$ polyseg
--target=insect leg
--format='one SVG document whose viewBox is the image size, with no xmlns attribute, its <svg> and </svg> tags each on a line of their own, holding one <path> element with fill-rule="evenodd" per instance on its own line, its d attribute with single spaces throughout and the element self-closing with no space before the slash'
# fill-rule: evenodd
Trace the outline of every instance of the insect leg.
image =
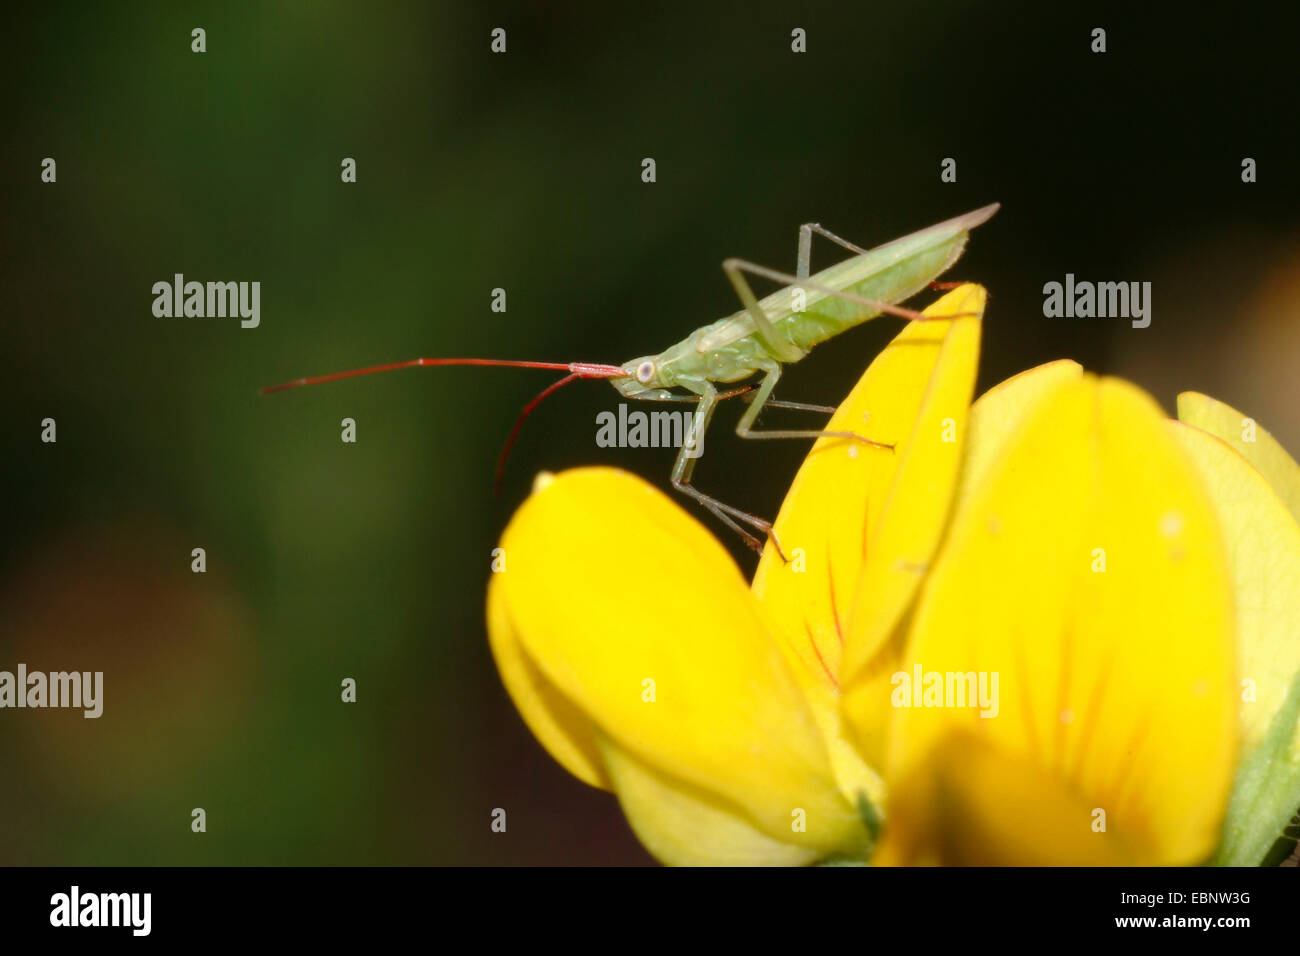
<svg viewBox="0 0 1300 956">
<path fill-rule="evenodd" d="M 837 407 L 806 403 L 794 402 L 769 398 L 764 402 L 764 407 L 777 408 L 816 412 L 829 415 L 833 415 L 837 411 Z M 750 394 L 742 400 L 751 403 L 756 399 L 754 395 Z"/>
<path fill-rule="evenodd" d="M 811 240 L 814 232 L 859 255 L 869 252 L 834 234 L 817 223 L 805 223 L 800 227 L 798 247 L 796 276 L 801 279 L 807 278 L 811 273 Z"/>
<path fill-rule="evenodd" d="M 780 338 L 741 271 L 743 264 L 741 260 L 728 259 L 723 262 L 723 268 L 742 302 L 753 319 L 755 326 L 755 334 L 770 354 L 779 361 L 788 362 L 798 361 L 806 353 L 792 343 Z"/>
<path fill-rule="evenodd" d="M 869 308 L 875 313 L 886 313 L 914 321 L 922 321 L 972 316 L 978 313 L 958 313 L 940 316 L 928 316 L 918 311 L 893 304 L 860 296 L 794 275 L 765 267 L 745 260 L 732 258 L 723 262 L 729 276 L 743 271 L 788 285 L 796 285 L 808 289 L 814 289 L 828 295 Z M 761 311 L 756 300 L 750 314 Z M 783 361 L 793 361 L 784 358 L 773 351 L 773 357 Z M 748 290 L 742 277 L 738 280 Z M 751 290 L 748 295 L 754 296 Z"/>
<path fill-rule="evenodd" d="M 769 398 L 764 407 L 781 408 L 832 414 L 838 409 L 832 406 L 778 400 Z M 756 390 L 761 386 L 757 383 L 740 386 L 718 393 L 716 399 L 720 401 L 739 396 L 746 402 L 753 402 Z M 699 404 L 700 397 L 697 393 L 687 395 L 666 395 L 640 400 L 662 402 L 693 403 Z"/>
<path fill-rule="evenodd" d="M 688 437 L 677 455 L 672 474 L 672 484 L 675 489 L 691 497 L 739 535 L 749 547 L 761 554 L 763 550 L 761 542 L 737 523 L 736 519 L 746 522 L 767 536 L 772 542 L 783 561 L 788 561 L 770 522 L 729 505 L 698 490 L 691 483 L 696 456 L 694 450 L 699 447 L 716 406 L 717 392 L 712 384 L 706 382 L 703 387 Z"/>
<path fill-rule="evenodd" d="M 893 445 L 873 440 L 851 431 L 807 430 L 756 430 L 752 427 L 762 409 L 767 405 L 777 403 L 770 401 L 770 396 L 781 376 L 781 368 L 776 362 L 765 368 L 764 378 L 750 406 L 742 416 L 736 428 L 736 434 L 743 439 L 789 439 L 835 437 L 855 440 L 874 447 L 892 450 Z M 790 406 L 795 403 L 782 403 Z"/>
<path fill-rule="evenodd" d="M 653 397 L 640 397 L 636 400 L 660 402 L 699 403 L 702 397 L 698 394 L 685 394 L 681 395 L 667 394 Z M 751 393 L 758 388 L 758 383 L 751 383 L 717 393 L 715 397 L 718 401 Z"/>
</svg>

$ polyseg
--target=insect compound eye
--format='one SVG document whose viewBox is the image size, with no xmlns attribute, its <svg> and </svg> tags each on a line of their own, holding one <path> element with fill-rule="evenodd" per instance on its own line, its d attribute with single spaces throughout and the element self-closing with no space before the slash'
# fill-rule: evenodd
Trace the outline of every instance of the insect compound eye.
<svg viewBox="0 0 1300 956">
<path fill-rule="evenodd" d="M 635 374 L 636 379 L 642 384 L 649 384 L 654 377 L 655 369 L 654 363 L 650 361 L 644 361 L 637 368 Z"/>
</svg>

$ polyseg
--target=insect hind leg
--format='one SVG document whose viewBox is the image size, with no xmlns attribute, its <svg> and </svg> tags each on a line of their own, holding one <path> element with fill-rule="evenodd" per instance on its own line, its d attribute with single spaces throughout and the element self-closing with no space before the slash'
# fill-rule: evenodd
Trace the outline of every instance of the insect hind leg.
<svg viewBox="0 0 1300 956">
<path fill-rule="evenodd" d="M 818 223 L 806 223 L 800 226 L 798 244 L 796 276 L 800 279 L 807 279 L 811 273 L 811 247 L 812 235 L 815 233 L 858 255 L 866 254 L 868 250 L 863 249 L 827 230 Z"/>
<path fill-rule="evenodd" d="M 869 315 L 885 313 L 913 321 L 949 319 L 978 315 L 972 312 L 963 312 L 939 316 L 926 315 L 919 311 L 888 302 L 868 298 L 788 273 L 772 269 L 743 259 L 731 258 L 724 262 L 724 268 L 739 292 L 742 287 L 753 296 L 740 273 L 745 272 L 786 285 L 796 285 L 806 289 L 813 289 L 826 295 L 863 307 Z M 761 308 L 754 298 L 751 313 L 756 309 L 762 314 Z M 774 352 L 773 357 L 780 361 L 792 361 Z M 762 326 L 756 317 L 756 328 L 762 331 Z M 742 293 L 742 299 L 749 307 L 749 302 Z"/>
</svg>

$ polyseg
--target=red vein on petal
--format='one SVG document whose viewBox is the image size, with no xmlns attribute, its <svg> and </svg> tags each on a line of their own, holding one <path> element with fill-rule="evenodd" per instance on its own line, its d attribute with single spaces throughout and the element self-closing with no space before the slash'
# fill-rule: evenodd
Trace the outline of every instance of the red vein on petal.
<svg viewBox="0 0 1300 956">
<path fill-rule="evenodd" d="M 1081 775 L 1084 763 L 1088 755 L 1093 737 L 1093 731 L 1102 711 L 1102 700 L 1107 690 L 1114 661 L 1114 654 L 1107 656 L 1096 674 L 1088 701 L 1083 712 L 1074 715 L 1075 719 L 1083 721 L 1082 729 L 1071 764 L 1066 769 L 1067 774 L 1076 778 Z"/>
<path fill-rule="evenodd" d="M 1145 765 L 1146 761 L 1140 760 L 1139 756 L 1146 747 L 1148 732 L 1151 726 L 1151 713 L 1144 712 L 1131 737 L 1128 752 L 1129 759 L 1119 765 L 1119 775 L 1110 788 L 1110 802 L 1118 808 L 1123 808 L 1128 801 L 1127 792 L 1137 776 L 1134 772 L 1135 768 Z M 1143 819 L 1140 823 L 1147 823 L 1148 819 Z M 1149 814 L 1144 815 L 1149 819 Z"/>
<path fill-rule="evenodd" d="M 826 545 L 826 559 L 828 574 L 828 585 L 831 613 L 838 639 L 841 646 L 844 642 L 841 623 L 838 612 L 831 555 L 829 540 Z"/>
<path fill-rule="evenodd" d="M 1067 762 L 1068 727 L 1064 719 L 1064 715 L 1072 682 L 1074 631 L 1071 618 L 1067 617 L 1062 629 L 1061 646 L 1061 664 L 1058 674 L 1056 697 L 1056 706 L 1057 716 L 1053 726 L 1053 746 L 1049 755 L 1052 771 L 1060 773 Z"/>
<path fill-rule="evenodd" d="M 1026 733 L 1026 743 L 1029 756 L 1035 759 L 1041 760 L 1043 752 L 1039 743 L 1038 738 L 1029 686 L 1030 682 L 1027 677 L 1029 673 L 1025 648 L 1022 642 L 1017 641 L 1014 646 L 1014 655 L 1019 673 L 1022 686 L 1023 708 L 1023 716 Z"/>
<path fill-rule="evenodd" d="M 861 549 L 861 556 L 863 564 L 865 565 L 869 551 L 870 525 L 869 517 L 870 501 L 868 500 L 864 509 L 862 524 Z"/>
<path fill-rule="evenodd" d="M 815 654 L 834 690 L 839 692 L 839 683 L 826 663 L 819 649 L 816 638 L 809 622 L 805 618 L 804 622 L 807 635 Z"/>
</svg>

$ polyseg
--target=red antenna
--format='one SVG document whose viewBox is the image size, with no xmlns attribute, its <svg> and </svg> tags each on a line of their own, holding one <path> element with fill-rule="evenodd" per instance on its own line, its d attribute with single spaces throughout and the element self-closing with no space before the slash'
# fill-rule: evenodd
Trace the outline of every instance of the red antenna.
<svg viewBox="0 0 1300 956">
<path fill-rule="evenodd" d="M 413 367 L 440 366 L 493 366 L 538 369 L 562 370 L 568 372 L 566 376 L 548 386 L 525 406 L 515 423 L 498 458 L 495 474 L 495 492 L 499 495 L 503 478 L 506 461 L 527 417 L 543 400 L 566 384 L 582 379 L 604 379 L 625 377 L 629 374 L 620 366 L 591 363 L 563 363 L 467 358 L 419 358 L 405 361 L 356 369 L 319 376 L 301 378 L 277 385 L 262 388 L 259 393 L 266 395 L 305 386 L 315 385 L 365 375 Z"/>
</svg>

